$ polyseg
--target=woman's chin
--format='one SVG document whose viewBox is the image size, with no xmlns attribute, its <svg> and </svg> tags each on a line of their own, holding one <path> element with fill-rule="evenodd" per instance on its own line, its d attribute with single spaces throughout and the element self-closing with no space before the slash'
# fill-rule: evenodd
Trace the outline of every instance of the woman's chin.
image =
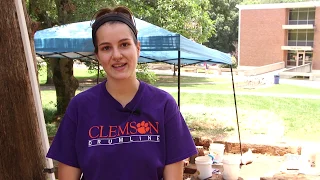
<svg viewBox="0 0 320 180">
<path fill-rule="evenodd" d="M 110 77 L 115 80 L 120 80 L 118 81 L 123 80 L 127 80 L 132 78 L 130 75 L 126 74 L 117 74 L 119 75 L 109 76 L 110 79 Z"/>
</svg>

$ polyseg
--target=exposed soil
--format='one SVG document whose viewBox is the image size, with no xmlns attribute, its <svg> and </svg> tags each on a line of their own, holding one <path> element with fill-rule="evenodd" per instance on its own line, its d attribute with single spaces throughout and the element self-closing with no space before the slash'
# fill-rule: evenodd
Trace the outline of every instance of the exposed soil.
<svg viewBox="0 0 320 180">
<path fill-rule="evenodd" d="M 285 166 L 285 158 L 282 156 L 273 156 L 258 154 L 253 154 L 253 163 L 241 166 L 239 179 L 248 180 L 305 180 L 315 180 L 320 179 L 320 176 L 314 175 L 309 175 L 299 174 L 299 170 L 287 170 Z M 195 164 L 190 164 L 185 168 L 185 172 L 189 172 L 185 174 L 185 179 L 190 178 L 193 180 L 197 180 L 196 175 L 198 173 L 194 173 L 196 168 Z M 223 173 L 223 165 L 213 165 L 212 168 L 221 170 L 219 171 Z M 209 180 L 213 179 L 218 180 L 222 179 L 222 175 L 216 174 Z M 224 156 L 231 156 L 240 157 L 240 154 L 227 154 Z"/>
</svg>

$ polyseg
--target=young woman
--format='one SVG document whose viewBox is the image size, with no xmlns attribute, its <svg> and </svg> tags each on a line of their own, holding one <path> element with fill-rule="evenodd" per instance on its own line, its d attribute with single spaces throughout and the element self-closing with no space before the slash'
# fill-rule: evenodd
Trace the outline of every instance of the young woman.
<svg viewBox="0 0 320 180">
<path fill-rule="evenodd" d="M 53 142 L 46 157 L 58 160 L 59 180 L 79 180 L 82 173 L 85 180 L 155 180 L 159 179 L 170 180 L 180 180 L 183 176 L 183 160 L 197 153 L 195 146 L 187 126 L 181 114 L 173 97 L 166 92 L 138 80 L 135 73 L 140 51 L 140 43 L 137 39 L 137 30 L 130 10 L 124 7 L 118 7 L 114 9 L 102 9 L 96 15 L 95 21 L 92 26 L 92 37 L 96 56 L 107 74 L 107 80 L 75 96 L 70 103 Z"/>
</svg>

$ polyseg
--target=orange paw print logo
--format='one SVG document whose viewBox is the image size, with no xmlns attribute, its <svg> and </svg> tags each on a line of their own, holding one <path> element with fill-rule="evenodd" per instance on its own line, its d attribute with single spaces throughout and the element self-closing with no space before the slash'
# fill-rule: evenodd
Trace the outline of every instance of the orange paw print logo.
<svg viewBox="0 0 320 180">
<path fill-rule="evenodd" d="M 150 129 L 149 124 L 144 121 L 142 121 L 142 122 L 137 124 L 137 129 L 140 134 L 146 134 Z"/>
</svg>

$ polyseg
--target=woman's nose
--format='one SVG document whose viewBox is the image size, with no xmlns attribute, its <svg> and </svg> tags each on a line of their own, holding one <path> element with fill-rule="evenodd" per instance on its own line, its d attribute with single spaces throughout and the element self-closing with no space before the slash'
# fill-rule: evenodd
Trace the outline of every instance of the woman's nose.
<svg viewBox="0 0 320 180">
<path fill-rule="evenodd" d="M 112 56 L 114 60 L 118 60 L 122 58 L 122 55 L 120 50 L 116 48 L 114 48 L 113 52 L 113 56 Z"/>
</svg>

